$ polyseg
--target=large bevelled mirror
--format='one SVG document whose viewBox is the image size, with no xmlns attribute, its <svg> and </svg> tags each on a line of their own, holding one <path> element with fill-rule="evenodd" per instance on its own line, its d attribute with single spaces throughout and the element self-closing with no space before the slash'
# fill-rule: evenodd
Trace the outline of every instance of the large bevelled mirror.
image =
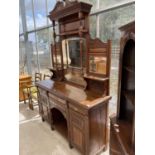
<svg viewBox="0 0 155 155">
<path fill-rule="evenodd" d="M 78 83 L 80 82 L 82 86 L 83 79 L 82 74 L 82 73 L 86 65 L 86 40 L 83 38 L 76 37 L 72 38 L 65 39 L 62 41 L 62 45 L 63 61 L 64 67 L 66 70 L 65 78 L 66 80 L 71 82 L 79 84 Z"/>
<path fill-rule="evenodd" d="M 63 57 L 64 65 L 70 68 L 83 68 L 81 67 L 85 66 L 85 62 L 86 52 L 85 48 L 86 46 L 85 39 L 81 38 L 68 38 L 70 39 L 66 39 L 62 41 L 62 45 Z"/>
<path fill-rule="evenodd" d="M 69 65 L 71 67 L 81 67 L 81 63 L 80 52 L 80 42 L 77 38 L 77 40 L 68 40 L 68 56 L 70 60 Z"/>
</svg>

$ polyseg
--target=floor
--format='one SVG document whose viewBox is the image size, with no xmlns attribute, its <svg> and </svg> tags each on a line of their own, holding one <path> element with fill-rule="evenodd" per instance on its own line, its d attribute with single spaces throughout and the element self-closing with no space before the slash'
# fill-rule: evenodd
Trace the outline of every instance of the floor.
<svg viewBox="0 0 155 155">
<path fill-rule="evenodd" d="M 19 143 L 20 141 L 19 148 L 19 155 L 81 155 L 75 148 L 71 149 L 69 148 L 67 139 L 62 136 L 57 130 L 53 131 L 51 130 L 49 125 L 45 122 L 42 122 L 40 117 L 38 113 L 38 109 L 39 108 L 35 107 L 34 111 L 33 111 L 29 109 L 27 104 L 25 105 L 24 103 L 20 103 L 19 106 Z M 107 151 L 100 154 L 101 155 L 109 155 L 108 150 Z"/>
</svg>

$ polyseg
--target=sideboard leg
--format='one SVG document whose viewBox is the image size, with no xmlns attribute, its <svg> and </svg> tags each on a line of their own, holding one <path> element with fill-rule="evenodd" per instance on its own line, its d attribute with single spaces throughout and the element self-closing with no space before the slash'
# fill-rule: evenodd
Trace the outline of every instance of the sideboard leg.
<svg viewBox="0 0 155 155">
<path fill-rule="evenodd" d="M 51 125 L 51 130 L 54 131 L 55 130 L 54 125 Z"/>
<path fill-rule="evenodd" d="M 69 146 L 71 150 L 73 147 L 71 143 L 69 141 Z"/>
<path fill-rule="evenodd" d="M 42 118 L 42 122 L 44 122 L 45 121 L 43 117 Z"/>
</svg>

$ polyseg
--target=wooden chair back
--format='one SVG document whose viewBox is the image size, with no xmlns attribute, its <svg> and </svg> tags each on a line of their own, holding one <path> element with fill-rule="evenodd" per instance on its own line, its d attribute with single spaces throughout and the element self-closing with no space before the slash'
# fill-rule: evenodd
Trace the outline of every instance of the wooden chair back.
<svg viewBox="0 0 155 155">
<path fill-rule="evenodd" d="M 48 74 L 44 74 L 43 80 L 50 79 L 52 77 Z"/>
<path fill-rule="evenodd" d="M 42 74 L 40 73 L 35 73 L 35 77 L 34 81 L 37 82 L 42 80 Z"/>
</svg>

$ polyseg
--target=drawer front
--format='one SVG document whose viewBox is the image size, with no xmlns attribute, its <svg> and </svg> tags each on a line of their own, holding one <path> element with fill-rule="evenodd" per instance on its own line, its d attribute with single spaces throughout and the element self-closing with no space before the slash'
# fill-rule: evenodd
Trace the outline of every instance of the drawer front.
<svg viewBox="0 0 155 155">
<path fill-rule="evenodd" d="M 79 113 L 85 115 L 88 113 L 87 110 L 84 109 L 78 106 L 72 105 L 74 104 L 69 104 L 69 108 L 74 111 Z"/>
<path fill-rule="evenodd" d="M 67 102 L 64 100 L 52 94 L 49 94 L 49 104 L 50 108 L 56 107 L 62 111 L 66 112 L 67 110 Z"/>
<path fill-rule="evenodd" d="M 82 130 L 84 130 L 84 116 L 79 113 L 76 112 L 72 110 L 70 110 L 70 116 L 71 124 L 73 124 Z"/>
<path fill-rule="evenodd" d="M 57 101 L 63 104 L 66 104 L 66 100 L 62 99 L 61 98 L 49 93 L 49 97 L 56 100 Z"/>
</svg>

